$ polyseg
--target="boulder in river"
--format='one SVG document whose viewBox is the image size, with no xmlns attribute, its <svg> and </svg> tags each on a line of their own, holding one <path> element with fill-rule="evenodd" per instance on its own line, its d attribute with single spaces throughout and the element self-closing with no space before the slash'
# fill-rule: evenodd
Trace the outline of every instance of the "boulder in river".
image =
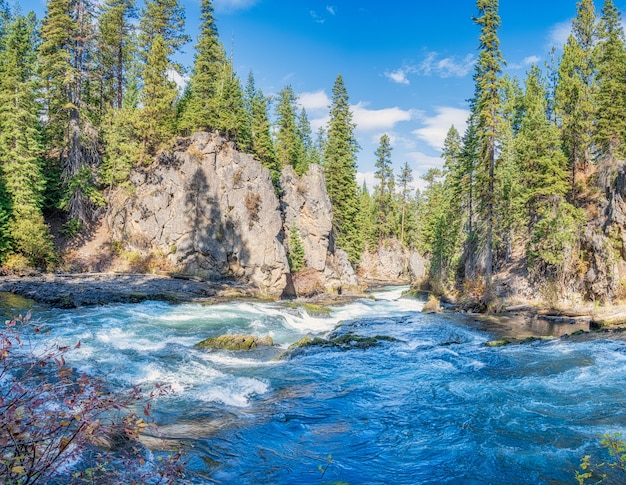
<svg viewBox="0 0 626 485">
<path fill-rule="evenodd" d="M 208 338 L 196 344 L 196 347 L 207 349 L 218 349 L 240 351 L 247 351 L 255 349 L 258 347 L 269 347 L 273 346 L 273 339 L 269 336 L 264 336 L 262 337 L 250 335 L 236 334 L 227 334 L 212 338 Z"/>
</svg>

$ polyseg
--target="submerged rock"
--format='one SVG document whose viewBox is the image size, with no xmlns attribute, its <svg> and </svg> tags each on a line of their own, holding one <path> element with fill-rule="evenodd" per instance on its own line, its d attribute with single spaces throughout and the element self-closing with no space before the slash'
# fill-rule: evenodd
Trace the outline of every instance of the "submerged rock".
<svg viewBox="0 0 626 485">
<path fill-rule="evenodd" d="M 212 338 L 208 338 L 196 344 L 195 346 L 200 348 L 209 349 L 230 350 L 237 351 L 247 351 L 255 349 L 258 347 L 269 347 L 273 346 L 273 339 L 269 336 L 262 337 L 250 335 L 236 334 L 227 334 Z"/>
<path fill-rule="evenodd" d="M 325 338 L 315 336 L 307 335 L 300 339 L 300 340 L 289 346 L 287 352 L 281 355 L 279 359 L 289 358 L 299 354 L 305 349 L 313 347 L 335 349 L 343 351 L 358 349 L 363 350 L 378 346 L 385 342 L 398 342 L 396 338 L 384 335 L 368 336 L 361 336 L 349 331 L 348 333 L 339 334 L 333 333 Z"/>
</svg>

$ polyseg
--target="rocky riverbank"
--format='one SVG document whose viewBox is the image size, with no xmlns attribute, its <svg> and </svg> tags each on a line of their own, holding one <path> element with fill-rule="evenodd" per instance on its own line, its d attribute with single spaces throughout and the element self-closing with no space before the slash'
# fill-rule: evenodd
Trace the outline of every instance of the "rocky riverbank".
<svg viewBox="0 0 626 485">
<path fill-rule="evenodd" d="M 255 297 L 256 294 L 251 287 L 231 282 L 223 282 L 207 281 L 199 278 L 163 276 L 148 274 L 85 273 L 78 274 L 46 274 L 39 276 L 7 276 L 0 278 L 0 292 L 12 293 L 57 308 L 73 308 L 84 306 L 114 303 L 136 303 L 148 300 L 156 300 L 174 302 L 190 302 L 194 301 L 213 302 L 236 298 Z"/>
</svg>

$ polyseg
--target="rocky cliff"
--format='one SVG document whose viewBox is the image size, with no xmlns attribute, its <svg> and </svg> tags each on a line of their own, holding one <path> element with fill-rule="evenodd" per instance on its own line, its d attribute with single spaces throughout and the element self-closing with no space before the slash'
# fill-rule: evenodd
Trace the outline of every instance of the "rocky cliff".
<svg viewBox="0 0 626 485">
<path fill-rule="evenodd" d="M 232 278 L 245 281 L 257 287 L 262 294 L 275 297 L 290 293 L 299 293 L 290 273 L 287 257 L 286 242 L 292 229 L 297 227 L 303 246 L 308 275 L 315 279 L 314 292 L 350 290 L 358 286 L 357 278 L 344 252 L 333 247 L 331 206 L 326 192 L 323 171 L 319 166 L 312 166 L 308 172 L 299 178 L 288 166 L 281 177 L 282 197 L 278 198 L 272 184 L 269 171 L 250 155 L 239 153 L 233 144 L 216 133 L 201 133 L 179 140 L 170 152 L 165 152 L 149 166 L 138 168 L 131 175 L 132 193 L 119 193 L 111 198 L 107 220 L 114 241 L 128 249 L 139 253 L 157 255 L 168 260 L 174 270 L 213 279 Z"/>
<path fill-rule="evenodd" d="M 168 259 L 181 271 L 211 278 L 233 277 L 249 281 L 265 294 L 275 296 L 281 294 L 286 285 L 286 275 L 289 271 L 285 248 L 283 244 L 283 224 L 278 199 L 273 188 L 269 171 L 250 155 L 239 153 L 230 142 L 218 135 L 201 132 L 182 140 L 168 153 L 164 153 L 151 165 L 134 171 L 130 178 L 135 191 L 131 194 L 121 194 L 111 201 L 111 209 L 108 221 L 113 233 L 113 238 L 138 251 L 159 252 Z"/>
</svg>

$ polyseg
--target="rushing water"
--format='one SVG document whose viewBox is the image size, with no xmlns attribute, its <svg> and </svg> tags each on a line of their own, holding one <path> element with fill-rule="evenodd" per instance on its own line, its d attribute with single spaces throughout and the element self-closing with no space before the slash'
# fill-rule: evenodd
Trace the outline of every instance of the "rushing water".
<svg viewBox="0 0 626 485">
<path fill-rule="evenodd" d="M 33 317 L 47 322 L 52 331 L 45 337 L 69 346 L 79 340 L 82 345 L 68 356 L 71 364 L 92 374 L 114 376 L 116 385 L 169 383 L 176 393 L 157 402 L 155 416 L 164 436 L 192 444 L 190 466 L 194 483 L 273 484 L 296 484 L 346 482 L 350 484 L 488 483 L 507 484 L 572 483 L 581 457 L 588 453 L 599 454 L 598 437 L 601 433 L 626 431 L 626 345 L 623 341 L 597 340 L 578 342 L 559 339 L 495 348 L 483 344 L 493 336 L 474 330 L 456 316 L 420 314 L 421 301 L 400 298 L 400 287 L 332 309 L 329 315 L 309 315 L 305 308 L 279 303 L 236 302 L 213 305 L 148 303 L 63 310 L 37 310 Z M 346 350 L 310 348 L 285 360 L 273 360 L 277 353 L 306 334 L 322 335 L 340 325 L 340 331 L 366 336 L 384 335 L 396 339 L 371 348 Z M 226 333 L 269 334 L 280 348 L 244 353 L 200 350 L 193 347 L 199 340 Z"/>
</svg>

